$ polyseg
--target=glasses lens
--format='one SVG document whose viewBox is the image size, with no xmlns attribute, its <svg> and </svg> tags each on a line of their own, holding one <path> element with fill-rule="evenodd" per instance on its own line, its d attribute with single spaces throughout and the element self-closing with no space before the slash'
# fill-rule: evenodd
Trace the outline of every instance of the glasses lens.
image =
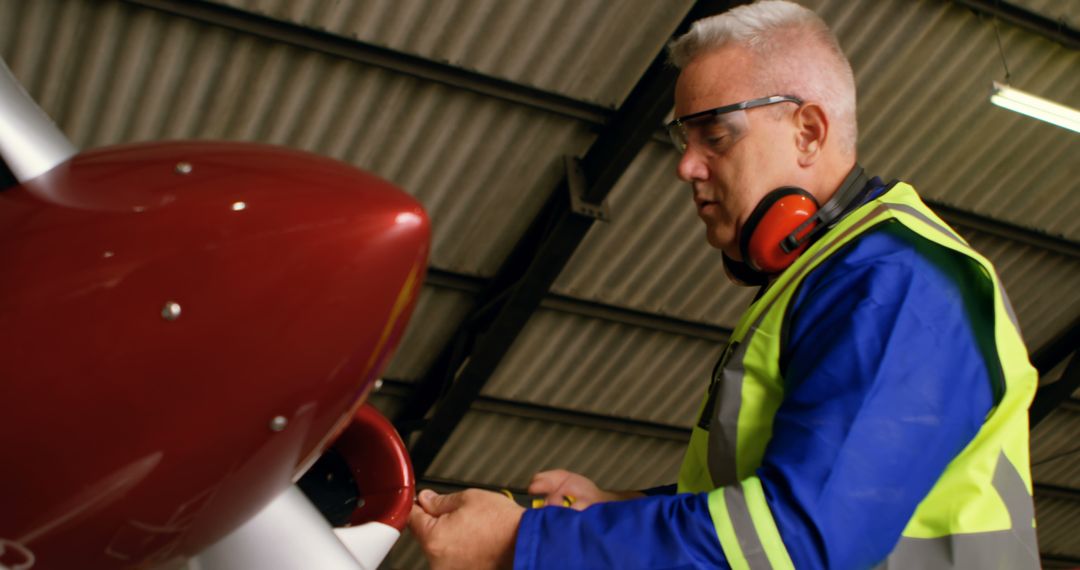
<svg viewBox="0 0 1080 570">
<path fill-rule="evenodd" d="M 687 145 L 687 136 L 686 131 L 682 123 L 673 121 L 667 125 L 667 131 L 670 139 L 680 154 L 686 151 Z"/>
<path fill-rule="evenodd" d="M 717 115 L 708 115 L 690 120 L 682 123 L 686 145 L 693 146 L 709 154 L 718 155 L 725 152 L 748 132 L 748 125 L 745 110 L 737 110 Z"/>
</svg>

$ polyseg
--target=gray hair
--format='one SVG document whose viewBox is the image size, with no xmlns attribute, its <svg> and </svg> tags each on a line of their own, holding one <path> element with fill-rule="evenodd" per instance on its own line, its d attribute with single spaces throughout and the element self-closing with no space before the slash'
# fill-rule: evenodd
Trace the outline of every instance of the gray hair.
<svg viewBox="0 0 1080 570">
<path fill-rule="evenodd" d="M 794 95 L 806 101 L 820 104 L 832 120 L 841 150 L 854 156 L 857 137 L 856 90 L 852 69 L 836 38 L 822 19 L 809 9 L 785 0 L 765 0 L 751 4 L 739 6 L 727 12 L 696 21 L 688 32 L 668 45 L 670 60 L 680 70 L 699 55 L 733 45 L 747 49 L 757 61 L 752 79 L 765 91 L 757 96 Z"/>
</svg>

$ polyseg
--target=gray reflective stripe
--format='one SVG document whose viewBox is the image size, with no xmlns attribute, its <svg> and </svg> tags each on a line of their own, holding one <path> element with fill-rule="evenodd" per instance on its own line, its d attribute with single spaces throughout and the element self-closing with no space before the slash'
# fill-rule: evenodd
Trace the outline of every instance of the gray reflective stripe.
<svg viewBox="0 0 1080 570">
<path fill-rule="evenodd" d="M 905 212 L 919 219 L 942 233 L 958 242 L 967 249 L 972 249 L 968 243 L 951 228 L 936 221 L 917 209 L 905 204 L 889 204 L 890 208 Z M 1008 317 L 1019 334 L 1020 332 L 1020 326 L 1013 307 L 1009 298 L 1002 284 L 998 281 L 997 286 L 1001 295 Z"/>
<path fill-rule="evenodd" d="M 903 537 L 885 561 L 876 568 L 884 570 L 893 570 L 914 568 L 934 570 L 939 569 L 988 569 L 1017 570 L 1041 568 L 1035 533 L 1032 523 L 1034 514 L 1032 499 L 1019 473 L 1002 452 L 999 457 L 993 480 L 995 489 L 1001 497 L 1010 515 L 1011 528 L 998 531 L 952 535 L 935 538 L 919 538 Z"/>
<path fill-rule="evenodd" d="M 717 488 L 739 482 L 736 458 L 741 397 L 745 373 L 744 359 L 753 336 L 782 294 L 782 289 L 774 294 L 755 322 L 738 341 L 738 346 L 719 372 L 720 378 L 716 388 L 719 392 L 717 405 L 714 405 L 713 416 L 710 420 L 708 439 L 708 468 L 711 481 Z M 831 239 L 841 241 L 851 234 L 874 222 L 874 217 L 888 209 L 883 205 L 878 205 L 862 219 Z M 800 272 L 786 282 L 784 288 L 797 285 L 812 268 L 819 258 L 831 252 L 828 246 L 813 253 Z"/>
<path fill-rule="evenodd" d="M 713 410 L 714 416 L 711 420 L 708 441 L 708 463 L 710 477 L 715 487 L 737 484 L 739 480 L 736 471 L 736 450 L 739 414 L 741 406 L 741 396 L 744 378 L 744 361 L 746 354 L 747 342 L 740 342 L 719 373 L 718 400 Z M 747 338 L 751 337 L 756 328 L 752 326 L 746 334 Z"/>
<path fill-rule="evenodd" d="M 741 484 L 736 483 L 724 488 L 723 494 L 729 518 L 738 541 L 742 553 L 750 568 L 754 570 L 772 568 L 753 523 Z"/>
<path fill-rule="evenodd" d="M 983 533 L 953 535 L 930 539 L 903 538 L 886 561 L 875 568 L 882 570 L 909 570 L 913 569 L 928 570 L 948 569 L 995 570 L 1017 570 L 1036 569 L 1041 567 L 1039 558 L 1029 556 L 1011 530 Z"/>
<path fill-rule="evenodd" d="M 1018 557 L 1030 559 L 1036 568 L 1040 560 L 1035 531 L 1033 524 L 1035 514 L 1033 500 L 1020 474 L 1002 451 L 995 471 L 993 484 L 1010 514 L 1011 526 L 1010 530 L 1016 538 L 1018 545 Z"/>
</svg>

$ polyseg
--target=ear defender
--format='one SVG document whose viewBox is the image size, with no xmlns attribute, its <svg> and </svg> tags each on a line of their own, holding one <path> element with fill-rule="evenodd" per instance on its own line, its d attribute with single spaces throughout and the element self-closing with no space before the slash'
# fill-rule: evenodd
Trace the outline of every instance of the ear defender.
<svg viewBox="0 0 1080 570">
<path fill-rule="evenodd" d="M 767 194 L 753 211 L 741 231 L 739 243 L 743 259 L 753 270 L 766 274 L 776 274 L 787 268 L 809 245 L 809 237 L 819 222 L 815 217 L 820 207 L 815 198 L 806 190 L 795 187 L 781 187 Z"/>
</svg>

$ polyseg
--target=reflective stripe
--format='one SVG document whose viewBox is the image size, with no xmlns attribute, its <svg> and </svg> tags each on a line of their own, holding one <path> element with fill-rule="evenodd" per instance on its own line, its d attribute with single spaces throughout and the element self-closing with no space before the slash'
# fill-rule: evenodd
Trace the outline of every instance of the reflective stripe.
<svg viewBox="0 0 1080 570">
<path fill-rule="evenodd" d="M 750 569 L 771 569 L 772 567 L 760 540 L 750 513 L 742 485 L 737 483 L 723 488 L 723 494 L 733 530 L 740 546 L 743 555 Z"/>
<path fill-rule="evenodd" d="M 753 570 L 794 570 L 794 566 L 782 540 L 766 500 L 760 480 L 754 476 L 745 480 L 714 491 L 709 494 L 709 507 L 717 533 L 726 557 L 733 568 L 745 568 Z"/>
<path fill-rule="evenodd" d="M 743 554 L 738 537 L 731 521 L 725 498 L 726 489 L 716 489 L 708 494 L 708 506 L 718 538 L 727 561 L 734 570 L 751 570 Z"/>
<path fill-rule="evenodd" d="M 781 537 L 770 509 L 760 479 L 752 477 L 743 481 L 741 487 L 744 491 L 749 512 L 757 535 L 772 567 L 781 570 L 794 570 L 794 566 Z"/>
<path fill-rule="evenodd" d="M 995 471 L 993 482 L 995 489 L 1003 501 L 1010 516 L 1011 524 L 1010 532 L 1014 534 L 1022 548 L 1014 548 L 1017 552 L 1017 557 L 1022 558 L 1023 553 L 1027 553 L 1031 565 L 1037 567 L 1040 559 L 1034 527 L 1034 508 L 1032 496 L 1020 474 L 1008 459 L 1004 452 L 1001 452 Z"/>
<path fill-rule="evenodd" d="M 1020 545 L 1011 529 L 984 533 L 952 535 L 933 539 L 903 538 L 884 563 L 876 567 L 877 570 L 908 570 L 912 569 L 929 570 L 947 569 L 980 570 L 1020 570 L 1041 568 L 1039 558 L 1027 556 L 1026 545 Z"/>
<path fill-rule="evenodd" d="M 717 393 L 718 404 L 714 408 L 714 416 L 710 421 L 708 444 L 708 460 L 709 474 L 715 488 L 738 483 L 736 459 L 739 414 L 741 406 L 743 382 L 745 373 L 744 365 L 747 343 L 737 343 L 735 350 L 719 373 L 718 385 L 714 387 Z M 747 335 L 752 336 L 754 328 Z"/>
<path fill-rule="evenodd" d="M 986 569 L 1019 570 L 1041 568 L 1033 522 L 1034 514 L 1031 497 L 1022 478 L 1002 451 L 995 469 L 993 485 L 1009 512 L 1011 523 L 1011 529 L 978 533 L 957 534 L 934 538 L 921 538 L 903 537 L 885 561 L 875 568 L 881 570 L 894 570 L 914 568 L 933 570 L 940 569 Z"/>
</svg>

